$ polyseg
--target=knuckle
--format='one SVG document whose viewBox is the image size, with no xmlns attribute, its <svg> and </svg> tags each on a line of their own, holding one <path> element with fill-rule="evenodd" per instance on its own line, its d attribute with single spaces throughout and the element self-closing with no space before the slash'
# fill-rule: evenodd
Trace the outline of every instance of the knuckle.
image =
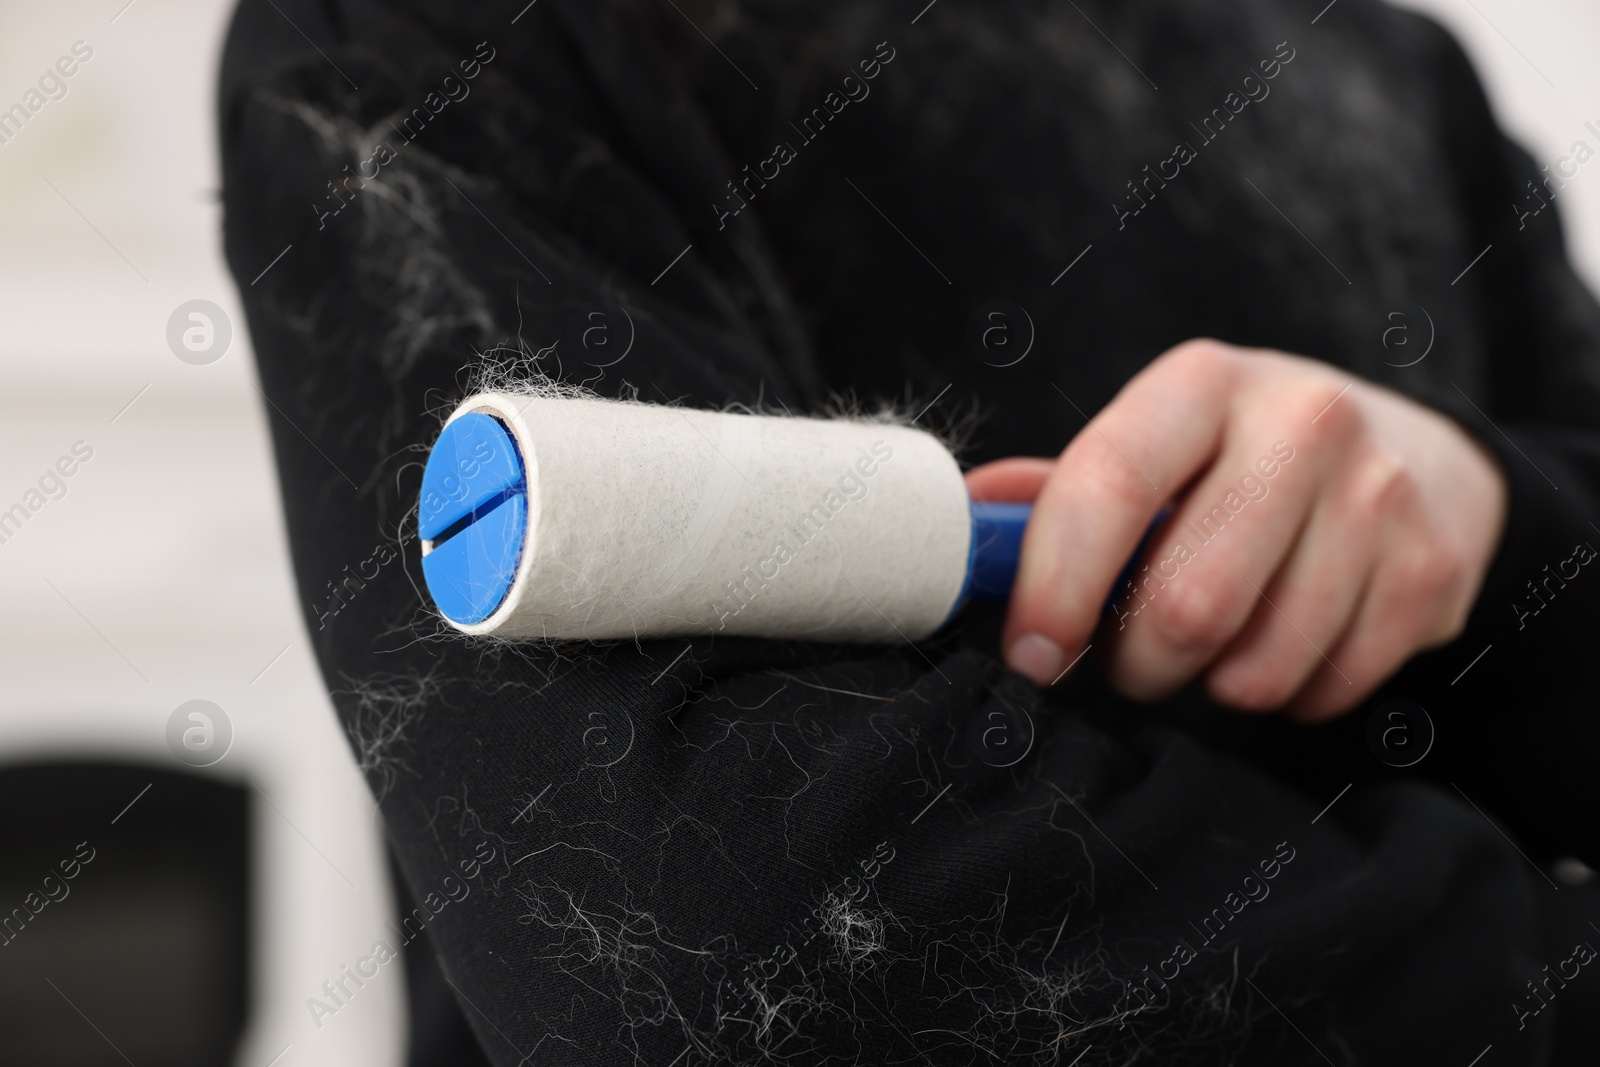
<svg viewBox="0 0 1600 1067">
<path fill-rule="evenodd" d="M 1152 506 L 1154 498 L 1154 489 L 1130 462 L 1098 433 L 1092 433 L 1072 459 L 1073 471 L 1090 497 L 1112 507 L 1138 509 Z"/>
<path fill-rule="evenodd" d="M 1436 545 L 1427 562 L 1419 568 L 1417 579 L 1427 601 L 1433 607 L 1430 612 L 1432 625 L 1424 635 L 1424 644 L 1430 647 L 1452 641 L 1464 632 L 1470 615 L 1471 599 L 1467 594 L 1469 567 L 1464 555 L 1453 545 Z"/>
<path fill-rule="evenodd" d="M 1219 584 L 1203 580 L 1197 577 L 1174 585 L 1152 604 L 1153 620 L 1163 640 L 1171 646 L 1184 651 L 1202 650 L 1220 646 L 1230 631 L 1228 622 L 1235 610 L 1236 597 L 1223 591 Z"/>
<path fill-rule="evenodd" d="M 1398 565 L 1400 586 L 1423 606 L 1436 607 L 1439 600 L 1451 592 L 1465 570 L 1465 565 L 1458 552 L 1446 542 L 1434 540 L 1408 553 Z"/>
<path fill-rule="evenodd" d="M 1418 489 L 1414 475 L 1402 462 L 1384 453 L 1377 453 L 1361 461 L 1353 480 L 1355 485 L 1350 504 L 1354 519 L 1363 523 L 1372 523 L 1394 514 L 1415 497 Z"/>
<path fill-rule="evenodd" d="M 1233 346 L 1210 338 L 1195 338 L 1183 342 L 1167 351 L 1159 361 L 1163 366 L 1183 375 L 1199 379 L 1207 379 L 1231 373 L 1237 363 L 1239 352 Z"/>
<path fill-rule="evenodd" d="M 1463 633 L 1470 614 L 1471 600 L 1465 594 L 1466 561 L 1457 548 L 1439 540 L 1430 540 L 1392 562 L 1384 600 L 1395 614 L 1402 643 L 1409 643 L 1406 653 L 1448 642 Z"/>
<path fill-rule="evenodd" d="M 1434 542 L 1421 577 L 1426 588 L 1438 594 L 1445 595 L 1452 594 L 1464 585 L 1469 570 L 1464 553 L 1453 542 Z"/>
<path fill-rule="evenodd" d="M 1359 431 L 1363 422 L 1361 413 L 1353 398 L 1344 391 L 1344 387 L 1332 382 L 1315 381 L 1297 387 L 1291 396 L 1284 400 L 1284 410 L 1290 424 L 1302 428 L 1296 432 L 1304 434 L 1307 444 L 1314 449 L 1323 449 L 1349 442 Z"/>
<path fill-rule="evenodd" d="M 1420 486 L 1414 471 L 1401 460 L 1386 456 L 1382 461 L 1382 467 L 1378 477 L 1377 491 L 1380 503 L 1386 511 L 1397 511 L 1416 502 L 1420 496 Z"/>
</svg>

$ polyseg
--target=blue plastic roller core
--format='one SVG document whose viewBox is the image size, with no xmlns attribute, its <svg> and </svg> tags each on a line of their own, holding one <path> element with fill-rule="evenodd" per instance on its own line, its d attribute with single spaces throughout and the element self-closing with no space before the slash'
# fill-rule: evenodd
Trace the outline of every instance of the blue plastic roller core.
<svg viewBox="0 0 1600 1067">
<path fill-rule="evenodd" d="M 422 566 L 426 583 L 439 610 L 451 621 L 464 626 L 484 621 L 501 605 L 513 584 L 527 532 L 528 509 L 526 472 L 520 452 L 505 425 L 490 415 L 474 413 L 457 418 L 445 427 L 426 462 L 419 501 L 418 530 L 425 544 Z"/>
</svg>

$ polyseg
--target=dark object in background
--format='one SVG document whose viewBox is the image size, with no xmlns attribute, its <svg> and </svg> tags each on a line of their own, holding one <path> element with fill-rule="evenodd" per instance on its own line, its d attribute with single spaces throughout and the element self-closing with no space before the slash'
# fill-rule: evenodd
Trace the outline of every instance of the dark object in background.
<svg viewBox="0 0 1600 1067">
<path fill-rule="evenodd" d="M 245 789 L 207 777 L 123 764 L 39 763 L 0 770 L 0 910 L 0 1067 L 94 1067 L 101 1064 L 180 1067 L 232 1065 L 246 1021 L 250 969 L 249 912 L 250 808 Z"/>
</svg>

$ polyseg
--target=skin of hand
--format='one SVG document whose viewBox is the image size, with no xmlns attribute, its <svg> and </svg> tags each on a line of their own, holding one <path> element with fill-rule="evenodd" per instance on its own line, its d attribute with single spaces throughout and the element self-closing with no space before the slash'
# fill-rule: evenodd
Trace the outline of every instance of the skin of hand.
<svg viewBox="0 0 1600 1067">
<path fill-rule="evenodd" d="M 1309 723 L 1349 711 L 1416 653 L 1459 637 L 1504 530 L 1508 488 L 1496 460 L 1455 423 L 1405 397 L 1309 358 L 1197 339 L 1167 351 L 1134 377 L 1055 460 L 1013 457 L 975 468 L 965 476 L 974 500 L 1033 502 L 1002 641 L 1008 665 L 1043 686 L 1055 682 L 1094 637 L 1112 586 L 1161 506 L 1171 500 L 1174 512 L 1154 532 L 1132 575 L 1140 596 L 1123 587 L 1101 637 L 1110 684 L 1133 700 L 1159 700 L 1200 676 L 1213 700 L 1244 711 L 1277 710 Z"/>
</svg>

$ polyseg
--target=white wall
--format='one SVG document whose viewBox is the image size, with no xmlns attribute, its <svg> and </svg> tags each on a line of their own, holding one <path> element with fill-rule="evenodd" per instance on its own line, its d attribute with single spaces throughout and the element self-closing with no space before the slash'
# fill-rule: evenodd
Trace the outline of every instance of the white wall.
<svg viewBox="0 0 1600 1067">
<path fill-rule="evenodd" d="M 1600 153 L 1600 140 L 1583 128 L 1586 121 L 1600 127 L 1600 66 L 1595 53 L 1600 44 L 1600 5 L 1590 0 L 1403 0 L 1399 5 L 1426 12 L 1449 28 L 1465 46 L 1486 83 L 1501 124 L 1532 153 L 1539 165 L 1551 165 L 1571 152 L 1574 141 L 1583 140 Z M 1554 201 L 1562 213 L 1571 256 L 1592 288 L 1600 287 L 1600 163 L 1582 168 Z M 1337 7 L 1325 17 L 1335 18 Z"/>
<path fill-rule="evenodd" d="M 263 1067 L 288 1044 L 282 1066 L 393 1064 L 399 1048 L 401 975 L 390 967 L 345 1010 L 315 1029 L 304 1000 L 381 935 L 390 909 L 372 803 L 349 762 L 294 610 L 266 434 L 235 293 L 220 256 L 213 107 L 216 66 L 228 5 L 217 0 L 138 0 L 118 14 L 124 0 L 3 0 L 0 7 L 0 107 L 13 102 L 78 39 L 95 54 L 0 153 L 0 510 L 10 506 L 78 439 L 94 448 L 94 458 L 0 552 L 0 761 L 62 751 L 131 753 L 171 766 L 163 731 L 171 710 L 193 697 L 212 699 L 231 717 L 237 740 L 216 772 L 254 783 L 277 805 L 260 807 L 263 978 L 253 1033 L 241 1064 Z M 1565 154 L 1587 119 L 1600 120 L 1600 66 L 1589 57 L 1600 37 L 1600 6 L 1568 0 L 1409 0 L 1439 16 L 1461 36 L 1484 72 L 1503 119 L 1543 163 Z M 213 366 L 187 366 L 165 346 L 165 322 L 176 305 L 199 297 L 224 306 L 237 326 L 231 351 Z M 1600 166 L 1582 172 L 1561 198 L 1577 259 L 1592 281 L 1600 279 Z"/>
<path fill-rule="evenodd" d="M 257 802 L 260 975 L 254 1025 L 240 1065 L 263 1067 L 288 1045 L 278 1067 L 388 1065 L 399 1059 L 403 977 L 391 966 L 319 1030 L 304 1002 L 379 939 L 392 909 L 372 801 L 351 762 L 320 684 L 294 604 L 267 437 L 234 288 L 221 259 L 213 105 L 219 50 L 230 5 L 216 0 L 137 0 L 118 16 L 123 0 L 9 1 L 0 5 L 0 108 L 15 102 L 78 39 L 93 49 L 60 99 L 48 102 L 0 151 L 0 511 L 12 505 L 77 440 L 93 448 L 93 458 L 0 551 L 0 762 L 60 753 L 129 755 L 181 771 L 165 740 L 167 718 L 185 700 L 205 698 L 222 707 L 236 732 L 232 750 L 211 772 L 259 788 L 272 803 Z M 209 367 L 184 364 L 166 347 L 165 324 L 175 306 L 198 297 L 222 305 L 238 326 L 230 352 Z"/>
</svg>

